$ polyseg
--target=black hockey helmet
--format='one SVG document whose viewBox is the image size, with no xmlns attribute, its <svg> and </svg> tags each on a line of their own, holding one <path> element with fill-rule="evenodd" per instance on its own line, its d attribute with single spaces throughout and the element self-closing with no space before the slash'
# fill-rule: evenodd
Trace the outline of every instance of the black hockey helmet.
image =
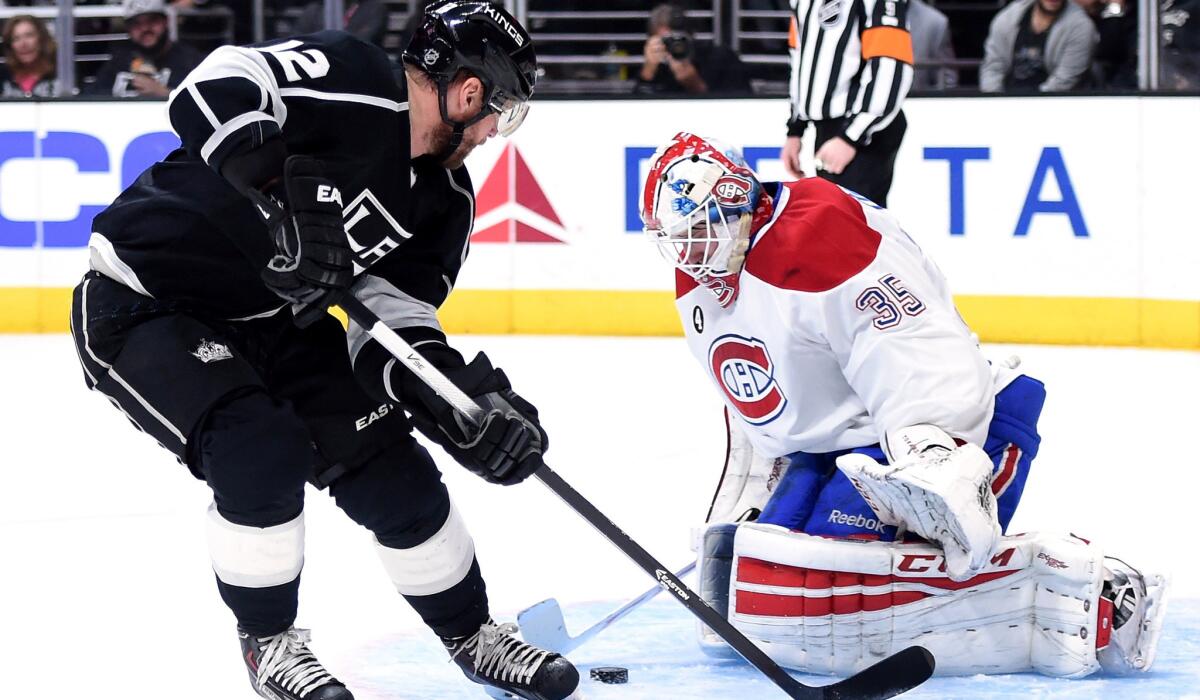
<svg viewBox="0 0 1200 700">
<path fill-rule="evenodd" d="M 502 7 L 486 0 L 443 0 L 425 8 L 423 19 L 403 54 L 403 60 L 428 74 L 438 86 L 441 115 L 444 121 L 455 127 L 455 142 L 460 141 L 463 129 L 493 113 L 500 115 L 499 128 L 501 134 L 507 136 L 514 132 L 524 119 L 537 77 L 537 61 L 531 38 L 526 30 Z M 481 80 L 485 88 L 485 107 L 480 114 L 466 122 L 455 122 L 449 118 L 446 105 L 446 90 L 462 68 Z"/>
</svg>

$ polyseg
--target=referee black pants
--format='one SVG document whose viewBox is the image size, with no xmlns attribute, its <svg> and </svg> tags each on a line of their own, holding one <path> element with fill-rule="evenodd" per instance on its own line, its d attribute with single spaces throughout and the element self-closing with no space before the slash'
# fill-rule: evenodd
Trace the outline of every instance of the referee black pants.
<svg viewBox="0 0 1200 700">
<path fill-rule="evenodd" d="M 857 193 L 883 207 L 887 207 L 887 198 L 892 182 L 896 156 L 907 127 L 905 114 L 901 111 L 889 126 L 875 134 L 868 145 L 858 148 L 856 155 L 842 173 L 836 175 L 822 170 L 816 171 L 819 176 Z M 816 149 L 829 140 L 841 134 L 845 124 L 843 119 L 816 121 Z"/>
</svg>

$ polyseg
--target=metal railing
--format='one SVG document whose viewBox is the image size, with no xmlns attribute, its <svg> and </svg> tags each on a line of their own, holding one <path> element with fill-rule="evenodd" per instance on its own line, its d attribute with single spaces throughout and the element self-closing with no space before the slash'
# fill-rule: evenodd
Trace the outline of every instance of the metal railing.
<svg viewBox="0 0 1200 700">
<path fill-rule="evenodd" d="M 595 2 L 601 9 L 561 9 L 558 0 L 502 0 L 505 7 L 517 17 L 542 47 L 538 60 L 547 72 L 539 86 L 543 94 L 590 92 L 604 95 L 628 91 L 633 85 L 628 73 L 642 63 L 641 52 L 646 37 L 645 21 L 655 0 L 646 0 L 646 10 L 602 9 L 606 3 Z M 791 11 L 778 8 L 785 0 L 694 0 L 685 13 L 697 40 L 729 45 L 749 67 L 758 69 L 754 77 L 755 92 L 776 94 L 786 92 L 788 55 L 785 48 Z M 0 7 L 0 20 L 24 13 L 47 20 L 58 41 L 56 95 L 75 94 L 79 65 L 108 60 L 107 52 L 90 53 L 80 48 L 108 44 L 126 38 L 111 31 L 77 35 L 77 20 L 120 19 L 122 12 L 118 5 L 75 7 L 75 0 L 58 0 L 55 7 Z M 1138 85 L 1143 91 L 1160 89 L 1161 61 L 1160 10 L 1158 0 L 1138 3 Z M 232 14 L 227 8 L 169 10 L 171 36 L 178 39 L 180 19 L 225 17 L 225 28 L 204 38 L 230 44 L 234 39 Z M 324 0 L 323 22 L 327 28 L 343 27 L 346 0 Z M 250 0 L 253 40 L 268 39 L 263 0 Z M 994 6 L 944 0 L 933 4 L 948 10 L 993 11 L 1005 2 L 996 0 Z M 924 62 L 920 69 L 953 68 L 976 69 L 979 58 L 964 58 L 951 61 Z M 391 1 L 389 7 L 395 15 L 395 5 L 403 4 L 407 14 L 423 4 L 423 0 Z"/>
<path fill-rule="evenodd" d="M 57 7 L 36 6 L 30 7 L 0 7 L 0 21 L 19 15 L 28 15 L 44 20 L 50 20 L 48 28 L 57 41 L 55 96 L 69 96 L 77 93 L 79 88 L 76 80 L 78 63 L 107 61 L 111 57 L 108 53 L 89 54 L 78 51 L 80 44 L 106 44 L 126 40 L 128 35 L 121 33 L 102 33 L 78 34 L 76 30 L 76 20 L 120 19 L 124 16 L 120 5 L 88 6 L 74 6 L 74 0 L 57 0 Z M 225 43 L 233 43 L 233 14 L 228 8 L 213 8 L 178 10 L 168 6 L 168 30 L 172 40 L 179 40 L 179 23 L 182 18 L 218 18 L 224 20 L 224 30 L 214 37 Z"/>
</svg>

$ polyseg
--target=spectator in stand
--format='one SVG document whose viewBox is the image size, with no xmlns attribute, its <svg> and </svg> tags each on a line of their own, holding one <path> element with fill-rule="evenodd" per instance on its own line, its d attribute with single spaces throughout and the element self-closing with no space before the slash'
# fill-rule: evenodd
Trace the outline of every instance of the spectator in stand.
<svg viewBox="0 0 1200 700">
<path fill-rule="evenodd" d="M 354 1 L 344 1 L 343 22 L 343 29 L 363 40 L 381 47 L 387 27 L 387 9 L 381 0 L 370 0 Z M 295 33 L 306 34 L 325 29 L 324 2 L 309 2 L 303 9 L 295 25 Z"/>
<path fill-rule="evenodd" d="M 1099 38 L 1092 65 L 1092 77 L 1096 87 L 1107 89 L 1134 89 L 1138 88 L 1137 63 L 1137 9 L 1136 0 L 1075 0 L 1092 20 L 1098 32 Z"/>
<path fill-rule="evenodd" d="M 95 83 L 86 91 L 91 94 L 112 95 L 118 97 L 166 97 L 203 58 L 200 52 L 189 46 L 171 41 L 169 36 L 166 6 L 163 0 L 124 0 L 122 4 L 124 19 L 130 42 L 116 50 L 112 58 L 100 69 Z"/>
<path fill-rule="evenodd" d="M 910 33 L 912 38 L 914 62 L 914 75 L 912 90 L 939 90 L 956 88 L 958 84 L 958 71 L 952 67 L 928 66 L 934 62 L 952 60 L 956 58 L 951 39 L 949 21 L 946 15 L 922 0 L 909 0 L 908 15 Z"/>
<path fill-rule="evenodd" d="M 750 94 L 750 87 L 747 71 L 737 54 L 727 48 L 705 43 L 699 43 L 687 29 L 684 9 L 677 5 L 668 3 L 656 6 L 651 12 L 648 24 L 648 38 L 644 45 L 644 61 L 634 88 L 634 93 L 646 95 L 682 94 Z"/>
<path fill-rule="evenodd" d="M 17 15 L 8 19 L 3 26 L 2 39 L 5 64 L 0 65 L 0 87 L 3 97 L 48 97 L 55 94 L 56 65 L 56 45 L 42 21 L 30 15 Z"/>
<path fill-rule="evenodd" d="M 1200 0 L 1164 0 L 1161 6 L 1160 22 L 1162 46 L 1160 87 L 1169 90 L 1200 90 Z"/>
<path fill-rule="evenodd" d="M 983 62 L 980 68 L 980 89 L 985 92 L 1065 91 L 1076 89 L 1087 80 L 1092 60 L 1099 38 L 1097 30 L 1086 12 L 1070 0 L 1016 0 L 998 13 L 992 21 L 985 44 Z"/>
</svg>

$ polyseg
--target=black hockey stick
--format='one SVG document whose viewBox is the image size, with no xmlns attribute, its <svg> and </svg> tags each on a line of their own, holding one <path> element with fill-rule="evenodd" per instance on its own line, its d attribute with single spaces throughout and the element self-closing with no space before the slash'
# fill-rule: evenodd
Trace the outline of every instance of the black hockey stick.
<svg viewBox="0 0 1200 700">
<path fill-rule="evenodd" d="M 804 700 L 883 700 L 910 690 L 931 677 L 936 663 L 928 650 L 918 646 L 909 647 L 844 680 L 826 686 L 814 687 L 803 684 L 793 678 L 637 543 L 550 468 L 544 465 L 534 475 L 645 571 L 736 651 L 792 698 Z M 456 410 L 478 426 L 484 412 L 479 406 L 356 298 L 346 293 L 337 304 L 359 325 Z"/>
<path fill-rule="evenodd" d="M 657 585 L 626 603 L 574 637 L 568 634 L 561 607 L 555 598 L 544 600 L 521 611 L 516 617 L 523 639 L 540 648 L 566 655 L 623 618 L 661 592 L 663 587 Z M 696 568 L 697 562 L 693 560 L 673 574 L 681 579 Z"/>
</svg>

